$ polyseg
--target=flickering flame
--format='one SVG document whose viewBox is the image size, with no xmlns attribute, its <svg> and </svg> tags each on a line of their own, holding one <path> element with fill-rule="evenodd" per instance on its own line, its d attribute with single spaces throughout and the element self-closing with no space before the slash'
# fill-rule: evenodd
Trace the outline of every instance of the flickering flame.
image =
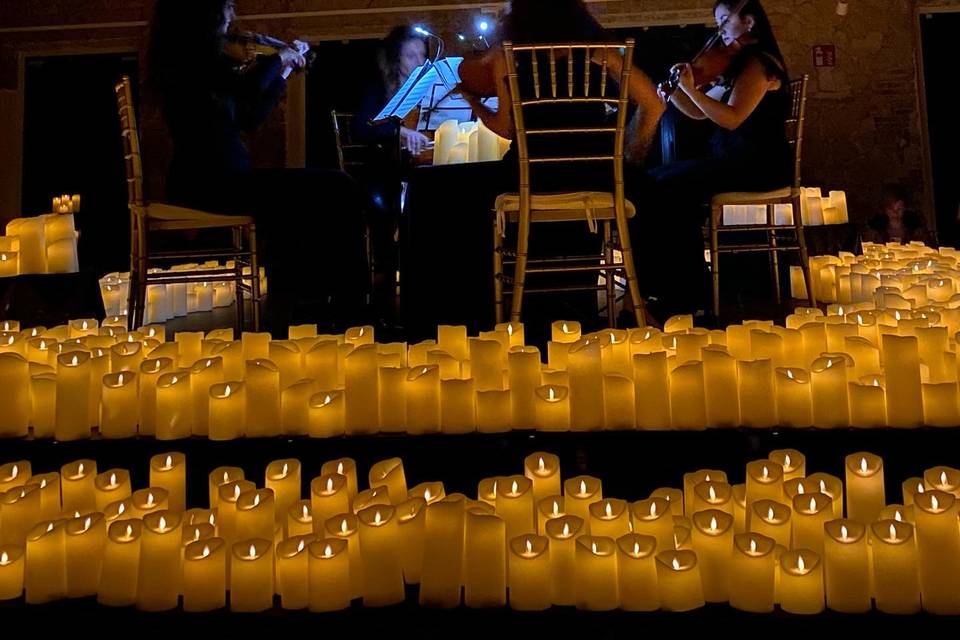
<svg viewBox="0 0 960 640">
<path fill-rule="evenodd" d="M 657 513 L 656 502 L 651 502 L 650 505 L 649 513 L 651 517 L 656 517 Z"/>
<path fill-rule="evenodd" d="M 303 551 L 305 547 L 305 541 L 302 539 L 298 542 L 297 553 L 299 553 Z"/>
<path fill-rule="evenodd" d="M 89 529 L 92 524 L 92 519 L 91 517 L 87 517 L 84 522 L 83 531 L 84 532 L 85 532 Z"/>
<path fill-rule="evenodd" d="M 125 512 L 126 508 L 125 506 L 122 502 L 117 509 L 118 516 L 122 515 Z"/>
<path fill-rule="evenodd" d="M 1 553 L 0 554 L 0 565 L 5 565 L 9 564 L 9 556 L 7 552 L 3 552 Z"/>
<path fill-rule="evenodd" d="M 493 483 L 492 488 L 492 493 L 494 496 L 497 492 L 498 481 L 497 483 L 496 479 Z"/>
<path fill-rule="evenodd" d="M 118 375 L 118 386 L 122 386 L 124 383 L 124 376 L 122 372 Z"/>
<path fill-rule="evenodd" d="M 511 336 L 512 338 L 513 332 L 513 328 L 512 324 L 508 324 L 507 329 L 508 336 Z"/>
<path fill-rule="evenodd" d="M 330 544 L 326 544 L 323 555 L 324 558 L 329 558 L 333 556 L 332 548 Z"/>
<path fill-rule="evenodd" d="M 346 520 L 347 519 L 343 519 L 341 523 L 341 527 L 340 528 L 342 533 L 347 533 L 348 529 L 348 524 Z"/>
<path fill-rule="evenodd" d="M 789 454 L 785 454 L 784 459 L 784 466 L 787 467 L 791 467 L 791 458 Z"/>
<path fill-rule="evenodd" d="M 942 471 L 940 475 L 940 484 L 945 486 L 948 484 L 947 480 L 947 476 L 945 471 Z"/>
<path fill-rule="evenodd" d="M 580 494 L 582 495 L 586 495 L 587 493 L 587 488 L 586 484 L 584 480 L 581 480 L 580 485 Z"/>
<path fill-rule="evenodd" d="M 260 497 L 259 492 L 257 495 L 256 493 L 253 503 L 253 507 L 255 507 L 259 506 L 260 502 Z"/>
<path fill-rule="evenodd" d="M 166 529 L 166 520 L 164 516 L 161 516 L 159 520 L 159 529 L 162 531 Z"/>
<path fill-rule="evenodd" d="M 210 367 L 212 366 L 212 360 L 209 360 L 209 358 L 206 362 L 205 367 L 209 368 Z"/>
<path fill-rule="evenodd" d="M 358 337 L 362 337 L 364 334 L 365 329 L 362 327 L 361 327 L 358 334 Z"/>
<path fill-rule="evenodd" d="M 562 331 L 565 333 L 569 332 L 568 325 L 565 323 L 563 323 L 562 327 Z"/>
<path fill-rule="evenodd" d="M 132 526 L 128 524 L 126 527 L 125 536 L 128 538 L 132 537 L 132 533 L 133 531 Z"/>
<path fill-rule="evenodd" d="M 937 510 L 939 509 L 939 501 L 935 495 L 931 495 L 931 503 L 932 509 Z"/>
<path fill-rule="evenodd" d="M 308 505 L 302 505 L 302 518 L 305 519 L 309 517 L 309 510 L 307 506 Z"/>
<path fill-rule="evenodd" d="M 381 514 L 379 510 L 378 509 L 375 513 L 374 522 L 375 525 L 379 525 L 381 522 Z"/>
<path fill-rule="evenodd" d="M 868 469 L 867 462 L 865 458 L 866 457 L 862 457 L 860 463 L 860 467 L 861 473 L 866 473 Z"/>
<path fill-rule="evenodd" d="M 814 497 L 811 497 L 810 501 L 809 510 L 812 512 L 816 511 L 816 507 L 817 507 L 816 501 Z"/>
<path fill-rule="evenodd" d="M 894 514 L 894 519 L 899 522 L 902 522 L 902 515 L 899 509 L 897 509 Z"/>
<path fill-rule="evenodd" d="M 767 520 L 771 520 L 770 521 L 774 520 L 775 516 L 774 511 L 772 507 L 769 507 L 768 510 L 767 516 Z"/>
<path fill-rule="evenodd" d="M 208 545 L 205 545 L 201 554 L 201 558 L 205 558 L 209 556 L 210 554 L 210 550 Z"/>
<path fill-rule="evenodd" d="M 923 484 L 922 483 L 918 483 L 917 488 L 917 493 L 923 493 L 925 492 L 925 488 Z"/>
<path fill-rule="evenodd" d="M 14 464 L 11 471 L 10 479 L 12 480 L 17 478 L 19 474 L 19 466 L 16 464 Z"/>
<path fill-rule="evenodd" d="M 539 456 L 538 463 L 538 471 L 542 473 L 543 472 L 545 471 L 545 463 L 543 458 Z M 552 393 L 552 388 L 551 391 Z"/>
<path fill-rule="evenodd" d="M 533 549 L 532 545 L 532 541 L 528 538 L 527 540 L 526 538 L 526 553 L 528 554 L 532 554 Z"/>
<path fill-rule="evenodd" d="M 88 324 L 86 320 L 85 319 L 82 323 L 82 330 L 87 330 L 88 328 Z"/>
<path fill-rule="evenodd" d="M 598 550 L 596 542 L 592 542 L 591 546 L 593 555 L 598 553 Z"/>
<path fill-rule="evenodd" d="M 39 350 L 46 350 L 47 348 L 45 341 L 42 339 L 41 339 L 39 347 Z"/>
<path fill-rule="evenodd" d="M 84 465 L 83 463 L 79 463 L 78 467 L 78 471 L 77 475 L 81 477 L 84 473 Z"/>
<path fill-rule="evenodd" d="M 710 523 L 710 527 L 711 532 L 715 532 L 716 531 L 718 527 L 718 523 L 716 517 L 711 517 Z"/>
<path fill-rule="evenodd" d="M 228 383 L 225 387 L 224 392 L 224 397 L 226 398 L 231 396 L 232 390 L 229 384 Z M 226 473 L 225 476 L 226 478 Z"/>
<path fill-rule="evenodd" d="M 71 366 L 77 366 L 78 364 L 78 357 L 75 355 L 74 355 L 71 361 Z"/>
<path fill-rule="evenodd" d="M 767 479 L 769 478 L 769 472 L 768 468 L 765 464 L 762 468 L 762 478 L 766 480 Z"/>
<path fill-rule="evenodd" d="M 563 537 L 569 537 L 570 533 L 570 528 L 568 523 L 564 523 L 562 533 Z"/>
<path fill-rule="evenodd" d="M 109 487 L 113 487 L 117 486 L 117 478 L 115 473 L 111 473 L 109 480 Z"/>
<path fill-rule="evenodd" d="M 222 483 L 224 484 L 228 482 L 229 480 L 229 476 L 227 471 L 225 471 L 224 470 Z"/>
<path fill-rule="evenodd" d="M 173 461 L 172 456 L 168 455 L 165 459 L 163 468 L 166 469 L 170 469 L 173 465 Z"/>
<path fill-rule="evenodd" d="M 46 532 L 49 532 L 53 531 L 54 527 L 54 523 L 53 522 L 49 522 L 47 527 Z"/>
<path fill-rule="evenodd" d="M 517 494 L 518 492 L 518 484 L 516 480 L 515 479 L 512 483 L 511 488 L 511 493 L 513 494 Z"/>
<path fill-rule="evenodd" d="M 672 565 L 674 570 L 679 571 L 681 567 L 678 560 L 675 556 L 672 561 Z"/>
<path fill-rule="evenodd" d="M 895 525 L 891 523 L 889 526 L 889 537 L 890 541 L 896 541 L 897 539 L 897 533 Z"/>
<path fill-rule="evenodd" d="M 289 468 L 288 463 L 284 463 L 283 467 L 282 468 L 280 476 L 284 478 L 287 474 Z"/>
<path fill-rule="evenodd" d="M 255 545 L 251 544 L 248 551 L 248 557 L 251 558 L 255 558 L 257 554 Z"/>
<path fill-rule="evenodd" d="M 337 473 L 339 474 L 343 474 L 344 468 L 343 462 L 339 462 L 337 466 Z"/>
<path fill-rule="evenodd" d="M 757 551 L 757 544 L 755 540 L 751 538 L 750 543 L 750 552 L 752 553 L 756 553 Z"/>
<path fill-rule="evenodd" d="M 239 485 L 235 485 L 234 488 L 234 498 L 235 500 L 240 497 L 239 496 L 241 492 Z"/>
<path fill-rule="evenodd" d="M 820 488 L 820 492 L 826 494 L 826 485 L 824 480 L 820 480 L 819 483 Z"/>
<path fill-rule="evenodd" d="M 804 572 L 806 568 L 805 566 L 805 562 L 802 555 L 798 555 L 797 567 L 800 572 Z"/>
<path fill-rule="evenodd" d="M 845 525 L 841 525 L 841 539 L 845 541 L 848 537 L 848 530 L 846 526 Z"/>
<path fill-rule="evenodd" d="M 605 508 L 605 513 L 607 518 L 612 518 L 612 508 L 611 504 L 607 501 Z"/>
<path fill-rule="evenodd" d="M 638 542 L 635 542 L 634 545 L 633 549 L 633 553 L 635 556 L 639 556 L 640 552 L 640 547 Z"/>
<path fill-rule="evenodd" d="M 792 380 L 794 379 L 794 375 L 792 370 L 788 369 L 786 373 L 787 373 L 787 377 Z"/>
</svg>

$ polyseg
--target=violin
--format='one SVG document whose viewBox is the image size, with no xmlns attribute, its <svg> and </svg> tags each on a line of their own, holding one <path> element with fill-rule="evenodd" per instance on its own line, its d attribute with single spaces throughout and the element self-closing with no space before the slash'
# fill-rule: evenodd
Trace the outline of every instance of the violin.
<svg viewBox="0 0 960 640">
<path fill-rule="evenodd" d="M 464 58 L 457 71 L 460 77 L 460 87 L 469 92 L 481 98 L 493 97 L 497 95 L 495 72 L 496 57 L 503 54 L 499 48 L 486 50 L 480 55 L 471 55 Z"/>
<path fill-rule="evenodd" d="M 690 62 L 693 73 L 695 84 L 699 89 L 725 74 L 736 57 L 745 46 L 758 43 L 756 39 L 748 33 L 742 35 L 728 45 L 722 44 L 722 34 L 727 22 L 731 17 L 740 13 L 746 4 L 747 0 L 740 0 L 737 6 L 709 39 L 704 46 Z M 659 90 L 668 97 L 679 88 L 680 70 L 674 69 L 668 79 L 658 85 Z"/>
<path fill-rule="evenodd" d="M 249 66 L 260 56 L 276 55 L 285 49 L 298 50 L 294 46 L 282 40 L 266 35 L 253 32 L 237 32 L 227 34 L 224 46 L 224 53 L 237 61 L 242 68 Z M 313 50 L 304 53 L 307 63 L 307 69 L 311 66 L 317 56 Z"/>
</svg>

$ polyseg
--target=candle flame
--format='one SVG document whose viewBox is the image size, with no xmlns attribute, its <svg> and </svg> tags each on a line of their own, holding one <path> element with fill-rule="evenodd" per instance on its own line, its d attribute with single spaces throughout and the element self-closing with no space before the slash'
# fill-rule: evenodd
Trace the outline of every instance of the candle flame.
<svg viewBox="0 0 960 640">
<path fill-rule="evenodd" d="M 167 455 L 165 459 L 164 468 L 167 469 L 171 468 L 173 465 L 173 460 L 171 455 Z"/>
<path fill-rule="evenodd" d="M 231 396 L 232 390 L 229 384 L 228 383 L 225 387 L 224 392 L 224 397 L 226 398 Z M 226 478 L 226 473 L 225 476 Z"/>
<path fill-rule="evenodd" d="M 342 533 L 347 533 L 348 529 L 348 524 L 346 520 L 347 519 L 343 519 L 341 523 L 341 527 L 340 528 Z"/>
<path fill-rule="evenodd" d="M 9 564 L 9 557 L 8 553 L 4 551 L 4 552 L 0 553 L 0 565 L 5 565 Z"/>
<path fill-rule="evenodd" d="M 216 520 L 215 516 L 212 512 L 208 517 L 208 521 L 211 526 L 213 526 L 216 524 Z"/>
<path fill-rule="evenodd" d="M 676 533 L 673 534 L 674 547 L 675 549 L 679 549 L 680 545 L 679 540 Z"/>
<path fill-rule="evenodd" d="M 164 516 L 161 516 L 159 520 L 159 529 L 162 531 L 166 529 L 166 520 Z"/>
<path fill-rule="evenodd" d="M 147 498 L 146 505 L 148 507 L 152 507 L 154 504 L 154 496 L 151 491 L 150 493 L 149 491 Z"/>
<path fill-rule="evenodd" d="M 284 463 L 281 473 L 281 477 L 286 477 L 289 468 L 287 463 Z"/>
<path fill-rule="evenodd" d="M 239 485 L 235 485 L 234 488 L 234 498 L 235 500 L 240 497 L 239 496 L 241 492 Z"/>
<path fill-rule="evenodd" d="M 711 517 L 710 523 L 710 527 L 709 527 L 711 531 L 712 532 L 716 531 L 718 527 L 718 523 L 716 517 Z"/>
<path fill-rule="evenodd" d="M 568 523 L 564 523 L 562 533 L 563 537 L 569 537 L 570 533 L 570 528 Z"/>
<path fill-rule="evenodd" d="M 248 557 L 251 558 L 256 558 L 257 553 L 255 545 L 251 544 L 248 551 Z"/>
<path fill-rule="evenodd" d="M 74 355 L 71 362 L 71 366 L 77 366 L 78 364 L 78 357 L 75 355 Z"/>
<path fill-rule="evenodd" d="M 841 525 L 841 539 L 846 540 L 848 537 L 848 530 L 846 526 L 845 525 Z"/>
<path fill-rule="evenodd" d="M 711 502 L 716 501 L 717 497 L 715 488 L 711 485 L 708 490 L 709 495 L 709 499 Z"/>
<path fill-rule="evenodd" d="M 303 506 L 302 504 L 302 518 L 305 519 L 309 516 L 309 511 L 308 506 L 304 504 Z"/>
<path fill-rule="evenodd" d="M 331 545 L 327 544 L 325 547 L 323 556 L 326 558 L 330 558 L 333 554 Z"/>
<path fill-rule="evenodd" d="M 672 565 L 674 570 L 679 571 L 681 568 L 678 560 L 675 556 L 672 561 Z"/>
<path fill-rule="evenodd" d="M 227 471 L 224 471 L 223 473 L 223 477 L 222 484 L 224 484 L 228 482 L 229 480 L 229 475 Z"/>
<path fill-rule="evenodd" d="M 429 502 L 430 498 L 431 500 L 432 495 L 429 488 L 424 489 L 424 499 Z"/>
<path fill-rule="evenodd" d="M 925 488 L 923 484 L 922 483 L 918 483 L 917 488 L 917 492 L 919 493 L 923 493 L 925 492 Z"/>
<path fill-rule="evenodd" d="M 201 557 L 204 558 L 208 557 L 210 554 L 210 550 L 208 545 L 205 545 L 201 554 Z"/>
<path fill-rule="evenodd" d="M 772 507 L 768 508 L 767 520 L 771 520 L 770 521 L 774 520 L 775 516 L 774 511 Z"/>
<path fill-rule="evenodd" d="M 125 509 L 125 504 L 121 502 L 117 510 L 118 514 L 118 516 L 123 514 L 125 512 L 126 508 Z"/>
<path fill-rule="evenodd" d="M 84 522 L 83 532 L 85 532 L 89 529 L 92 524 L 92 519 L 91 517 L 87 517 Z"/>
<path fill-rule="evenodd" d="M 88 324 L 86 320 L 85 319 L 82 323 L 82 330 L 87 330 L 88 328 Z"/>
<path fill-rule="evenodd" d="M 533 550 L 532 546 L 532 542 L 528 537 L 526 540 L 526 553 L 531 555 Z"/>
<path fill-rule="evenodd" d="M 259 506 L 260 502 L 260 497 L 259 492 L 257 495 L 256 493 L 253 503 L 253 507 L 255 507 Z"/>
<path fill-rule="evenodd" d="M 900 310 L 895 310 L 895 314 L 894 315 L 896 320 L 898 321 L 901 319 L 901 315 L 899 311 Z"/>
<path fill-rule="evenodd" d="M 789 454 L 785 454 L 784 459 L 784 466 L 789 467 L 791 467 L 791 458 Z"/>
<path fill-rule="evenodd" d="M 865 457 L 862 457 L 860 461 L 860 467 L 861 473 L 866 473 L 868 469 L 867 461 Z"/>
<path fill-rule="evenodd" d="M 879 381 L 877 378 L 874 378 L 872 382 L 872 386 L 877 387 L 879 387 L 880 386 Z"/>
<path fill-rule="evenodd" d="M 940 484 L 945 486 L 948 484 L 947 479 L 947 475 L 945 471 L 942 471 L 940 475 Z"/>
<path fill-rule="evenodd" d="M 750 543 L 750 552 L 752 553 L 756 553 L 757 551 L 757 545 L 756 540 L 751 538 Z"/>
<path fill-rule="evenodd" d="M 344 470 L 344 466 L 343 462 L 339 462 L 337 466 L 337 473 L 342 475 Z"/>
<path fill-rule="evenodd" d="M 591 546 L 593 555 L 598 553 L 598 550 L 596 542 L 592 542 Z"/>
<path fill-rule="evenodd" d="M 769 477 L 769 472 L 768 468 L 765 464 L 762 468 L 762 475 L 763 479 L 768 479 Z"/>
<path fill-rule="evenodd" d="M 935 495 L 931 495 L 931 505 L 934 510 L 938 510 L 939 508 L 939 501 Z"/>
<path fill-rule="evenodd" d="M 9 336 L 8 339 L 8 343 L 7 341 L 8 346 L 14 344 L 14 338 L 13 336 Z"/>
<path fill-rule="evenodd" d="M 193 530 L 193 534 L 194 541 L 199 541 L 200 537 L 200 532 L 199 527 L 194 527 Z"/>
<path fill-rule="evenodd" d="M 124 383 L 124 376 L 122 372 L 118 375 L 118 386 L 122 386 Z"/>
<path fill-rule="evenodd" d="M 508 324 L 507 329 L 508 336 L 511 336 L 512 338 L 513 332 L 513 328 L 512 324 Z"/>
<path fill-rule="evenodd" d="M 332 478 L 328 478 L 326 485 L 326 492 L 330 494 L 333 490 L 333 480 Z"/>
<path fill-rule="evenodd" d="M 212 360 L 209 360 L 209 358 L 206 362 L 205 367 L 209 368 L 210 367 L 212 366 Z"/>
<path fill-rule="evenodd" d="M 54 523 L 53 522 L 49 522 L 47 527 L 46 532 L 49 532 L 53 531 L 54 527 Z"/>
<path fill-rule="evenodd" d="M 568 326 L 567 323 L 563 323 L 562 327 L 562 331 L 565 333 L 569 332 Z"/>
<path fill-rule="evenodd" d="M 78 471 L 77 475 L 80 476 L 84 475 L 84 465 L 83 463 L 79 463 L 78 467 Z"/>
<path fill-rule="evenodd" d="M 897 539 L 897 533 L 895 525 L 891 523 L 889 526 L 889 537 L 890 541 L 896 541 Z"/>
<path fill-rule="evenodd" d="M 156 336 L 156 329 L 152 327 L 151 327 L 148 332 L 147 335 L 148 337 L 152 337 L 151 338 Z"/>
<path fill-rule="evenodd" d="M 375 511 L 374 524 L 379 525 L 381 522 L 381 514 L 379 510 Z"/>
<path fill-rule="evenodd" d="M 558 503 L 555 499 L 552 504 L 552 515 L 555 517 L 559 515 L 558 507 L 559 507 Z"/>
<path fill-rule="evenodd" d="M 117 477 L 115 473 L 111 473 L 109 485 L 112 487 L 117 485 Z"/>
<path fill-rule="evenodd" d="M 45 341 L 42 339 L 41 339 L 39 347 L 39 350 L 46 350 L 47 348 Z"/>
<path fill-rule="evenodd" d="M 498 483 L 495 479 L 492 486 L 492 493 L 494 496 L 497 492 L 497 489 Z"/>
<path fill-rule="evenodd" d="M 894 514 L 894 519 L 899 522 L 902 522 L 902 517 L 901 510 L 897 509 Z"/>
<path fill-rule="evenodd" d="M 794 374 L 792 370 L 790 369 L 788 369 L 786 373 L 787 373 L 787 377 L 792 380 L 794 379 Z"/>
<path fill-rule="evenodd" d="M 538 469 L 541 473 L 545 471 L 545 462 L 543 458 L 539 456 L 538 463 Z"/>
<path fill-rule="evenodd" d="M 821 493 L 827 494 L 825 481 L 821 479 L 819 482 L 820 490 Z"/>
<path fill-rule="evenodd" d="M 805 572 L 806 567 L 805 566 L 805 562 L 802 555 L 798 555 L 797 567 L 800 572 Z"/>
<path fill-rule="evenodd" d="M 511 493 L 513 494 L 517 494 L 518 492 L 518 484 L 516 480 L 515 479 L 512 483 L 511 488 Z"/>
<path fill-rule="evenodd" d="M 656 517 L 657 513 L 656 502 L 651 502 L 650 505 L 649 513 L 651 517 Z"/>
<path fill-rule="evenodd" d="M 813 497 L 811 497 L 810 502 L 809 509 L 811 512 L 815 512 L 817 507 L 816 499 Z"/>
<path fill-rule="evenodd" d="M 16 464 L 14 464 L 11 471 L 10 479 L 12 480 L 18 477 L 19 473 L 19 466 Z"/>
<path fill-rule="evenodd" d="M 612 508 L 611 504 L 607 501 L 605 508 L 606 517 L 608 518 L 612 518 Z"/>
<path fill-rule="evenodd" d="M 132 527 L 129 523 L 126 527 L 125 536 L 128 538 L 132 537 L 132 533 L 133 531 Z"/>
<path fill-rule="evenodd" d="M 305 547 L 305 541 L 302 539 L 298 542 L 297 553 L 299 553 L 303 551 Z"/>
</svg>

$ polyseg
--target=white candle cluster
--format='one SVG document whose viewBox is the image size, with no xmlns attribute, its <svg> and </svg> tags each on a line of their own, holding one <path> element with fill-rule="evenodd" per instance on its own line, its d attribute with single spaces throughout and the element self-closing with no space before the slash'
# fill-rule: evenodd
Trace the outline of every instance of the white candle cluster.
<svg viewBox="0 0 960 640">
<path fill-rule="evenodd" d="M 77 460 L 56 472 L 34 475 L 29 460 L 0 465 L 0 600 L 24 597 L 27 604 L 95 595 L 101 604 L 156 609 L 214 610 L 227 605 L 238 612 L 271 609 L 277 594 L 281 608 L 326 611 L 348 608 L 356 598 L 369 607 L 404 602 L 407 585 L 419 585 L 419 602 L 426 606 L 510 607 L 530 611 L 571 604 L 586 610 L 687 611 L 717 601 L 745 611 L 816 614 L 827 608 L 841 612 L 960 613 L 960 528 L 957 523 L 960 470 L 937 466 L 903 482 L 903 504 L 886 504 L 882 458 L 859 452 L 846 457 L 844 479 L 820 472 L 808 474 L 802 453 L 786 448 L 747 465 L 742 484 L 732 484 L 725 471 L 706 469 L 684 474 L 682 486 L 657 489 L 649 497 L 631 502 L 605 495 L 601 479 L 587 475 L 563 479 L 558 457 L 541 451 L 526 457 L 522 474 L 481 479 L 475 498 L 445 492 L 443 482 L 427 482 L 408 489 L 403 462 L 397 457 L 373 464 L 362 491 L 355 462 L 347 457 L 325 463 L 304 497 L 299 460 L 278 460 L 267 465 L 262 488 L 244 477 L 243 469 L 219 466 L 208 475 L 209 497 L 203 508 L 185 509 L 186 458 L 180 453 L 159 454 L 150 460 L 150 487 L 133 491 L 125 468 L 98 472 L 95 460 Z"/>
<path fill-rule="evenodd" d="M 801 212 L 803 224 L 807 226 L 815 226 L 845 224 L 849 222 L 846 195 L 845 191 L 830 191 L 826 197 L 823 196 L 820 188 L 801 188 Z M 723 209 L 723 225 L 761 225 L 767 223 L 767 207 L 763 205 L 725 205 Z M 794 222 L 792 204 L 775 205 L 774 224 L 781 226 L 792 226 Z"/>
<path fill-rule="evenodd" d="M 61 214 L 72 214 L 80 212 L 81 200 L 81 195 L 69 195 L 65 194 L 58 197 L 53 197 L 51 212 Z"/>
<path fill-rule="evenodd" d="M 545 431 L 700 429 L 719 427 L 909 427 L 960 425 L 956 332 L 960 330 L 960 309 L 867 309 L 833 304 L 826 315 L 818 309 L 800 308 L 780 327 L 769 321 L 750 321 L 721 330 L 694 328 L 690 316 L 671 317 L 664 329 L 607 330 L 582 336 L 578 323 L 555 321 L 545 363 L 539 349 L 525 345 L 523 324 L 509 322 L 470 338 L 463 326 L 439 326 L 437 339 L 418 343 L 375 343 L 373 327 L 357 327 L 337 335 L 318 335 L 315 325 L 290 327 L 288 340 L 272 340 L 269 334 L 244 333 L 238 341 L 230 329 L 205 333 L 181 332 L 171 341 L 158 324 L 128 333 L 121 315 L 104 321 L 75 320 L 61 327 L 24 329 L 10 320 L 0 324 L 0 437 L 54 437 L 65 440 L 91 437 L 94 426 L 105 439 L 145 435 L 167 440 L 195 436 L 225 439 L 287 435 L 320 437 L 380 433 L 462 433 L 535 429 Z"/>
<path fill-rule="evenodd" d="M 235 302 L 236 289 L 234 281 L 157 284 L 147 286 L 145 320 L 147 324 L 162 323 L 171 319 L 199 312 L 208 312 L 216 308 L 232 306 Z M 130 279 L 130 272 L 113 272 L 100 278 L 99 285 L 106 315 L 118 316 L 127 314 Z M 228 261 L 224 264 L 214 261 L 176 265 L 166 270 L 154 269 L 150 273 L 174 273 L 185 276 L 195 271 L 217 269 L 233 269 L 234 261 Z M 259 268 L 261 294 L 267 293 L 267 278 L 264 268 Z M 244 282 L 249 286 L 250 267 L 243 267 L 242 272 L 247 278 Z M 250 293 L 244 292 L 248 298 Z"/>
<path fill-rule="evenodd" d="M 0 237 L 0 278 L 24 274 L 72 273 L 78 272 L 77 234 L 74 224 L 74 217 L 72 213 L 52 213 L 30 218 L 17 218 L 9 222 L 6 227 L 6 234 Z"/>
<path fill-rule="evenodd" d="M 510 149 L 511 141 L 500 137 L 489 129 L 480 121 L 458 122 L 455 118 L 443 122 L 436 130 L 434 146 L 434 164 L 438 165 L 474 162 L 499 161 Z"/>
</svg>

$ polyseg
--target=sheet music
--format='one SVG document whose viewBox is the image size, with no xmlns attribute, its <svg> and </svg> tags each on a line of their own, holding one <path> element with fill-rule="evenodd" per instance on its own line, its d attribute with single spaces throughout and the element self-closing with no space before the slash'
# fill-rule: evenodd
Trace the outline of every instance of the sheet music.
<svg viewBox="0 0 960 640">
<path fill-rule="evenodd" d="M 424 96 L 440 77 L 433 64 L 429 61 L 414 70 L 405 82 L 382 110 L 370 123 L 377 125 L 382 124 L 394 118 L 404 119 L 422 100 Z"/>
</svg>

